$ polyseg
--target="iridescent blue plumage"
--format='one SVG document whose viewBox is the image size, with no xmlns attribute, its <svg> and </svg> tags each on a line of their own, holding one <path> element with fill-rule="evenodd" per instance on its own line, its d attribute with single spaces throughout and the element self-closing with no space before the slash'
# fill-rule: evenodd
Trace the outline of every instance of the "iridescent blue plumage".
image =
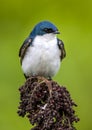
<svg viewBox="0 0 92 130">
<path fill-rule="evenodd" d="M 43 21 L 39 23 L 34 27 L 34 28 L 32 32 L 30 33 L 29 37 L 32 38 L 33 38 L 38 35 L 43 35 L 47 33 L 46 30 L 47 29 L 52 32 L 50 32 L 51 34 L 53 32 L 54 34 L 55 32 L 59 33 L 57 27 L 55 25 L 48 21 Z"/>
</svg>

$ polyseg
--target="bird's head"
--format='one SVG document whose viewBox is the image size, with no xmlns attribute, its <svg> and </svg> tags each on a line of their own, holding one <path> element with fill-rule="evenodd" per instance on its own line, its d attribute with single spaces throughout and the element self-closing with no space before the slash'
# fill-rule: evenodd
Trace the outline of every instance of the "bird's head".
<svg viewBox="0 0 92 130">
<path fill-rule="evenodd" d="M 34 28 L 30 35 L 31 38 L 33 38 L 38 35 L 43 36 L 41 35 L 48 34 L 59 34 L 59 32 L 56 26 L 50 22 L 48 21 L 43 21 L 39 23 L 34 27 Z"/>
</svg>

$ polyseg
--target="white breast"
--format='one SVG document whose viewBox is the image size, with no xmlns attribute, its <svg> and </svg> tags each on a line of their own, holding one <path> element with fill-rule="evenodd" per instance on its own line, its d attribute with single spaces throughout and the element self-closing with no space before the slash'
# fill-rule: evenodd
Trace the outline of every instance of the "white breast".
<svg viewBox="0 0 92 130">
<path fill-rule="evenodd" d="M 22 63 L 22 67 L 23 71 L 24 72 L 26 76 L 31 76 L 38 75 L 46 77 L 50 77 L 54 76 L 57 72 L 60 66 L 60 51 L 57 44 L 57 40 L 54 34 L 50 35 L 52 34 L 47 34 L 43 36 L 36 36 L 36 38 L 34 40 L 32 44 L 34 46 L 30 46 L 27 51 Z"/>
</svg>

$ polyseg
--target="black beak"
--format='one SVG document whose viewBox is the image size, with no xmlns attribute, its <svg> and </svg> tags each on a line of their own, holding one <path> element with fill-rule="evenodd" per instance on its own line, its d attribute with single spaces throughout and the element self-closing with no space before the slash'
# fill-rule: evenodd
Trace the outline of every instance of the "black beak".
<svg viewBox="0 0 92 130">
<path fill-rule="evenodd" d="M 52 32 L 55 34 L 59 34 L 61 33 L 57 30 L 58 31 Z"/>
</svg>

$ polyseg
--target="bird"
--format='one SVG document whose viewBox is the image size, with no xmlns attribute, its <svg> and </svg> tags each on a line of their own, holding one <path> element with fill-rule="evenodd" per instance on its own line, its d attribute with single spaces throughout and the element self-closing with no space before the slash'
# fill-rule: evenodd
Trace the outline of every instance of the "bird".
<svg viewBox="0 0 92 130">
<path fill-rule="evenodd" d="M 35 25 L 35 26 L 32 31 L 29 35 L 24 41 L 19 50 L 19 53 L 20 61 L 24 75 L 26 79 L 30 77 L 31 76 L 40 76 L 44 77 L 48 79 L 52 79 L 52 77 L 56 75 L 56 74 L 59 70 L 61 62 L 65 57 L 66 55 L 66 53 L 63 41 L 58 38 L 57 35 L 57 34 L 61 34 L 60 33 L 58 29 L 52 22 L 48 21 L 42 21 Z"/>
</svg>

